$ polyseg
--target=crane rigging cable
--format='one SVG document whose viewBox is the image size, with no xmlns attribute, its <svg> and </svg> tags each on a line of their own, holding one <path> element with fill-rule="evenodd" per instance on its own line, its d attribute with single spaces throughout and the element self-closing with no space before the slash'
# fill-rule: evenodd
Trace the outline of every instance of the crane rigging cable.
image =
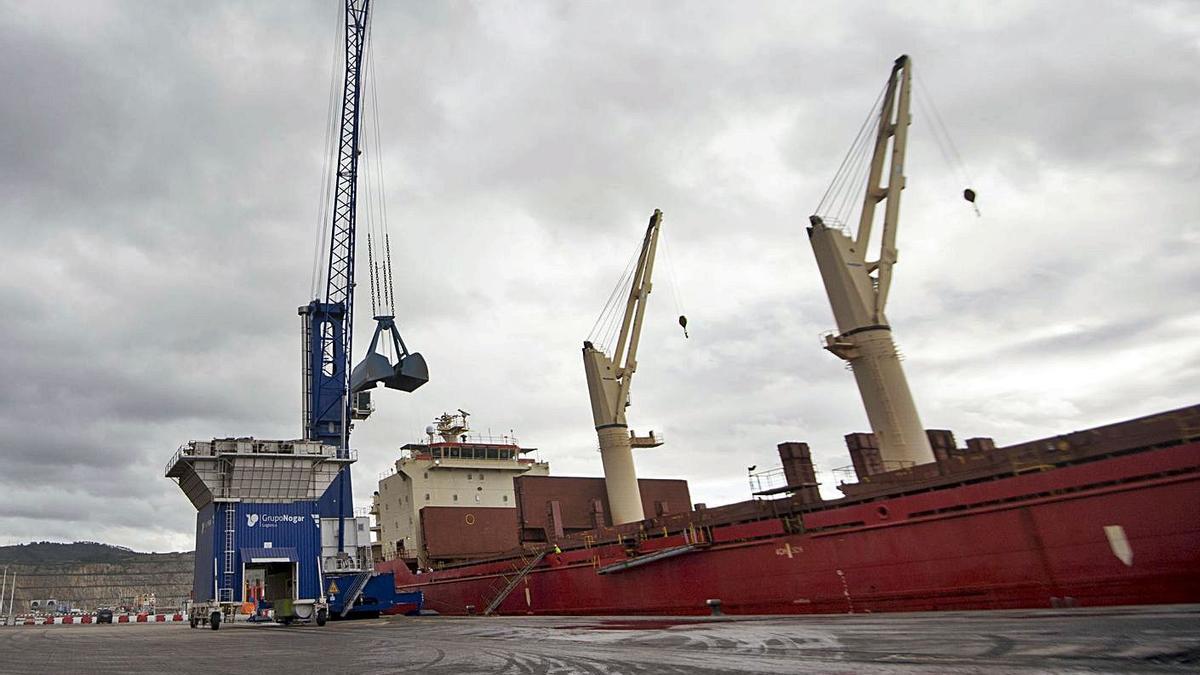
<svg viewBox="0 0 1200 675">
<path fill-rule="evenodd" d="M 918 102 L 927 113 L 928 117 L 934 122 L 934 137 L 944 158 L 965 182 L 970 183 L 970 176 L 965 163 L 954 142 L 943 119 L 925 85 L 922 77 L 914 77 Z"/>
<path fill-rule="evenodd" d="M 961 183 L 966 186 L 974 184 L 966 165 L 953 140 L 943 119 L 933 101 L 932 97 L 924 85 L 922 77 L 914 77 L 917 103 L 924 116 L 932 120 L 933 137 L 941 155 Z M 982 217 L 976 202 L 976 191 L 970 187 L 966 187 L 963 191 L 963 198 L 971 204 L 977 217 Z"/>
<path fill-rule="evenodd" d="M 368 274 L 371 290 L 373 316 L 395 315 L 395 295 L 390 250 L 390 230 L 387 209 L 387 197 L 382 150 L 377 80 L 368 27 L 368 38 L 364 56 L 366 80 L 366 93 L 370 95 L 370 106 L 364 110 L 370 117 L 364 127 L 364 137 L 363 188 L 366 194 L 364 216 L 367 226 Z M 389 346 L 385 346 L 385 351 L 391 351 Z"/>
<path fill-rule="evenodd" d="M 605 351 L 611 344 L 619 325 L 618 318 L 619 314 L 618 309 L 623 310 L 624 306 L 623 302 L 632 284 L 632 277 L 640 249 L 634 251 L 595 322 L 587 338 Z"/>
<path fill-rule="evenodd" d="M 878 127 L 878 123 L 869 127 L 869 134 L 865 135 L 849 165 L 852 171 L 847 174 L 848 178 L 844 180 L 836 207 L 834 211 L 837 222 L 846 223 L 850 222 L 859 204 L 861 194 L 866 184 L 870 170 L 873 143 Z"/>
<path fill-rule="evenodd" d="M 887 88 L 886 84 L 881 88 L 866 118 L 860 126 L 859 130 L 814 212 L 826 217 L 827 222 L 832 220 L 842 226 L 846 223 L 859 191 L 864 183 L 869 165 L 870 151 L 875 138 L 884 97 Z"/>
<path fill-rule="evenodd" d="M 374 174 L 376 183 L 375 196 L 377 207 L 377 234 L 375 239 L 377 264 L 381 266 L 379 283 L 380 305 L 381 310 L 386 306 L 388 314 L 395 315 L 394 288 L 392 282 L 392 275 L 390 255 L 390 232 L 387 208 L 387 198 L 382 149 L 382 135 L 380 131 L 380 118 L 378 96 L 377 78 L 374 65 L 373 52 L 369 50 L 366 56 L 367 68 L 369 81 L 368 92 L 371 96 L 371 124 L 368 128 L 373 129 L 374 155 L 375 165 Z M 368 165 L 372 158 L 368 155 Z"/>
<path fill-rule="evenodd" d="M 672 297 L 675 309 L 678 315 L 678 322 L 682 328 L 685 339 L 689 338 L 687 330 L 687 320 L 680 294 L 668 243 L 669 236 L 660 234 L 660 239 L 663 245 L 664 257 L 664 261 L 666 264 L 668 280 L 670 285 Z"/>
<path fill-rule="evenodd" d="M 814 212 L 822 217 L 827 224 L 846 228 L 859 205 L 868 178 L 875 140 L 882 114 L 887 87 L 885 83 L 836 172 Z M 944 121 L 921 79 L 914 77 L 917 103 L 924 117 L 932 120 L 933 137 L 943 158 L 961 183 L 969 187 L 973 181 Z M 977 195 L 975 190 L 966 186 L 962 193 L 963 198 L 971 204 L 977 216 L 981 215 L 976 203 Z"/>
<path fill-rule="evenodd" d="M 367 277 L 370 283 L 375 327 L 366 355 L 349 373 L 346 392 L 358 401 L 368 397 L 359 397 L 378 386 L 410 392 L 428 382 L 428 369 L 423 356 L 417 352 L 409 352 L 396 324 L 395 299 L 391 262 L 386 185 L 382 150 L 382 139 L 377 88 L 378 80 L 374 66 L 371 24 L 364 20 L 360 25 L 362 30 L 354 73 L 357 97 L 354 119 L 344 115 L 343 137 L 352 132 L 352 156 L 361 175 L 338 176 L 362 189 L 362 195 L 350 191 L 351 207 L 359 205 L 360 225 L 367 233 L 368 263 Z M 347 0 L 348 13 L 352 6 L 359 7 L 364 16 L 371 0 Z M 343 331 L 348 335 L 353 333 L 353 322 L 348 302 Z M 364 407 L 354 408 L 355 415 L 370 415 L 369 399 Z M 353 238 L 345 257 L 353 260 Z M 354 287 L 353 280 L 341 279 L 350 289 Z"/>
<path fill-rule="evenodd" d="M 602 310 L 593 325 L 587 339 L 603 351 L 607 351 L 614 343 L 621 326 L 625 300 L 629 293 L 633 283 L 633 278 L 640 251 L 640 246 L 630 257 L 621 276 L 613 288 Z M 664 252 L 664 260 L 673 301 L 678 317 L 678 322 L 686 339 L 688 323 L 681 299 L 666 238 L 660 234 L 659 238 Z"/>
<path fill-rule="evenodd" d="M 325 287 L 326 280 L 322 272 L 327 269 L 328 237 L 328 217 L 334 186 L 332 177 L 337 161 L 337 140 L 336 131 L 339 125 L 338 112 L 339 95 L 338 90 L 343 63 L 342 44 L 342 36 L 345 26 L 345 17 L 341 7 L 338 6 L 335 20 L 330 63 L 330 70 L 324 144 L 324 159 L 317 216 L 317 235 L 314 239 L 316 247 L 314 251 L 310 294 L 310 298 L 316 298 L 320 288 Z"/>
</svg>

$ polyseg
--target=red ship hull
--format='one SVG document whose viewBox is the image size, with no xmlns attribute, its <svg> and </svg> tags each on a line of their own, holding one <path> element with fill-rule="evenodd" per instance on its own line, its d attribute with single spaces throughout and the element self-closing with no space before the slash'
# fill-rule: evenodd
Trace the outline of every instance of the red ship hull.
<svg viewBox="0 0 1200 675">
<path fill-rule="evenodd" d="M 616 543 L 551 554 L 521 579 L 494 612 L 501 614 L 624 614 L 681 615 L 710 613 L 705 601 L 719 599 L 726 614 L 788 614 L 986 609 L 1200 602 L 1200 443 L 1193 442 L 1066 467 L 802 513 L 713 527 L 698 537 L 695 531 L 638 540 L 636 549 Z M 424 591 L 425 607 L 447 614 L 482 612 L 520 568 L 520 558 L 476 563 L 414 576 L 403 564 L 393 565 L 399 591 Z M 622 565 L 668 549 L 670 557 L 618 570 Z"/>
</svg>

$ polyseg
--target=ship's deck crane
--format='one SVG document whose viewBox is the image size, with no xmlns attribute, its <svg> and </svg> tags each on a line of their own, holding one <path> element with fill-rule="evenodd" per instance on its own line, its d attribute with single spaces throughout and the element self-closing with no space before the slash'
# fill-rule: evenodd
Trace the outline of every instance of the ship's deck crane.
<svg viewBox="0 0 1200 675">
<path fill-rule="evenodd" d="M 935 461 L 905 377 L 884 311 L 892 279 L 892 270 L 897 258 L 896 242 L 901 191 L 905 187 L 904 164 L 910 115 L 911 59 L 902 55 L 895 62 L 882 97 L 857 233 L 852 239 L 829 214 L 837 199 L 829 200 L 832 191 L 846 175 L 851 177 L 843 183 L 855 189 L 854 169 L 846 161 L 810 222 L 809 237 L 840 333 L 826 337 L 825 349 L 850 363 L 873 431 L 878 441 L 881 458 L 896 467 Z M 885 202 L 879 256 L 875 261 L 866 260 L 878 203 Z M 887 184 L 881 183 L 887 163 Z"/>
<path fill-rule="evenodd" d="M 663 442 L 651 432 L 650 436 L 638 437 L 627 429 L 626 412 L 629 402 L 630 385 L 637 366 L 636 358 L 647 298 L 651 290 L 651 278 L 663 212 L 655 210 L 646 230 L 620 326 L 615 349 L 610 357 L 590 341 L 584 341 L 583 358 L 595 426 L 598 436 L 613 525 L 643 520 L 644 514 L 632 453 L 632 447 L 656 447 Z"/>
<path fill-rule="evenodd" d="M 299 308 L 303 333 L 304 437 L 348 451 L 351 420 L 366 418 L 372 410 L 368 390 L 379 384 L 411 392 L 429 379 L 422 355 L 409 353 L 395 326 L 394 317 L 382 311 L 376 318 L 377 326 L 367 358 L 351 372 L 355 271 L 355 254 L 363 89 L 367 48 L 370 0 L 345 0 L 345 68 L 337 136 L 337 155 L 324 295 Z M 345 466 L 320 503 L 323 517 L 352 518 L 353 512 L 349 464 Z M 375 350 L 382 333 L 389 333 L 399 363 L 393 364 Z M 339 547 L 343 536 L 339 527 Z"/>
</svg>

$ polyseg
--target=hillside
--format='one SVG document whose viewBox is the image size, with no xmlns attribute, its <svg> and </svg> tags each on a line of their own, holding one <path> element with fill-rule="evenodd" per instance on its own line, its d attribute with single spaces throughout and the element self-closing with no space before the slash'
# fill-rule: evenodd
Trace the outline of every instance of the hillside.
<svg viewBox="0 0 1200 675">
<path fill-rule="evenodd" d="M 98 563 L 116 563 L 135 559 L 139 556 L 156 555 L 139 553 L 127 548 L 94 542 L 63 543 L 59 542 L 33 542 L 28 544 L 0 547 L 0 564 L 30 564 L 79 562 Z"/>
<path fill-rule="evenodd" d="M 117 607 L 134 604 L 139 595 L 155 594 L 160 608 L 178 607 L 191 591 L 194 556 L 192 552 L 162 553 L 143 553 L 120 547 L 93 542 L 60 543 L 50 542 L 35 542 L 29 544 L 0 547 L 0 566 L 8 566 L 10 577 L 15 572 L 17 579 L 15 605 L 18 612 L 30 607 L 30 601 L 52 599 L 81 609 L 93 609 L 100 606 Z"/>
</svg>

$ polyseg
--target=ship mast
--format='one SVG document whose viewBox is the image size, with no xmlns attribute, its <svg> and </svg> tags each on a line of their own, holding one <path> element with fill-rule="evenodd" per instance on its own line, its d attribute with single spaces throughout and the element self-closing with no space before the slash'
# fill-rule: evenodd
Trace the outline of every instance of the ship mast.
<svg viewBox="0 0 1200 675">
<path fill-rule="evenodd" d="M 883 97 L 857 233 L 853 239 L 834 222 L 827 222 L 825 213 L 810 216 L 809 237 L 840 334 L 827 336 L 825 348 L 848 362 L 854 374 L 869 421 L 878 442 L 881 458 L 889 468 L 932 462 L 934 457 L 906 380 L 884 311 L 897 258 L 896 240 L 901 192 L 905 185 L 904 162 L 910 116 L 911 59 L 902 55 L 894 64 Z M 866 260 L 878 203 L 884 203 L 880 250 L 877 260 Z M 887 184 L 882 183 L 886 167 Z"/>
</svg>

